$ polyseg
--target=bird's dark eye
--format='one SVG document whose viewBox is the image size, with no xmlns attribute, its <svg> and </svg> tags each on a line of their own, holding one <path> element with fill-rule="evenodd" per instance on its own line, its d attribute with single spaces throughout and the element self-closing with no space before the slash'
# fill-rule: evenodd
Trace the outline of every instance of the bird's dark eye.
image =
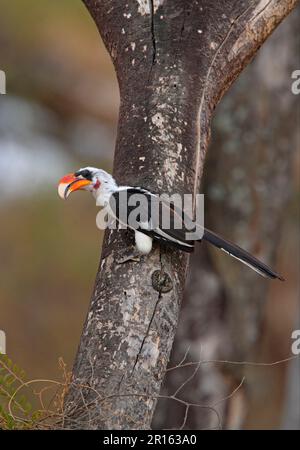
<svg viewBox="0 0 300 450">
<path fill-rule="evenodd" d="M 75 173 L 76 178 L 77 176 L 81 176 L 86 179 L 92 181 L 92 174 L 89 170 L 85 169 L 84 170 L 80 170 Z"/>
</svg>

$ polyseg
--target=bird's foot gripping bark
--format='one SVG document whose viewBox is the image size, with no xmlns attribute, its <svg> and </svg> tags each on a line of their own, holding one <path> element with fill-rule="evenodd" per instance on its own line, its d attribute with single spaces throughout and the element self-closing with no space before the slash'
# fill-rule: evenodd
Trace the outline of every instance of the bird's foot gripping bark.
<svg viewBox="0 0 300 450">
<path fill-rule="evenodd" d="M 122 264 L 131 261 L 136 262 L 140 262 L 141 256 L 141 255 L 136 248 L 137 247 L 133 247 L 130 252 L 124 253 L 121 258 L 120 257 L 117 261 L 118 264 Z"/>
</svg>

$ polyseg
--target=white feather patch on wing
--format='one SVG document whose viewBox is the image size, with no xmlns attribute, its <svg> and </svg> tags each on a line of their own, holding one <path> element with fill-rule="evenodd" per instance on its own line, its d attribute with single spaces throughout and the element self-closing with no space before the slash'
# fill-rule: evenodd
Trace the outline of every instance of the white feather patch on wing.
<svg viewBox="0 0 300 450">
<path fill-rule="evenodd" d="M 186 247 L 190 248 L 194 247 L 194 244 L 190 244 L 185 241 L 182 241 L 175 238 L 171 236 L 165 232 L 161 229 L 159 228 L 155 228 L 154 231 L 158 234 L 164 238 L 168 241 L 171 241 L 178 244 L 182 246 L 186 246 Z"/>
<path fill-rule="evenodd" d="M 136 230 L 135 231 L 135 242 L 137 250 L 142 254 L 148 254 L 151 252 L 152 246 L 152 238 L 149 236 L 143 233 Z"/>
</svg>

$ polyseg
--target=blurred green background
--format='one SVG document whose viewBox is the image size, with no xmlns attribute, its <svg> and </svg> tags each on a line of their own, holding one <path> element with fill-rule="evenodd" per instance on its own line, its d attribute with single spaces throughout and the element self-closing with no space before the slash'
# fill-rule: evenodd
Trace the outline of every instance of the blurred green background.
<svg viewBox="0 0 300 450">
<path fill-rule="evenodd" d="M 119 97 L 118 87 L 112 64 L 91 18 L 80 0 L 0 0 L 0 69 L 7 73 L 7 95 L 0 95 L 0 198 L 1 232 L 0 241 L 0 328 L 7 333 L 7 354 L 26 370 L 29 378 L 55 378 L 59 376 L 58 359 L 61 355 L 71 369 L 87 310 L 99 259 L 102 235 L 95 225 L 96 208 L 93 199 L 84 193 L 71 197 L 68 202 L 61 201 L 57 194 L 57 181 L 65 173 L 87 165 L 111 169 L 117 120 Z M 275 302 L 267 304 L 265 325 L 267 329 L 261 346 L 263 357 L 275 361 L 290 351 L 288 337 L 294 321 L 299 263 L 294 243 L 298 233 L 299 171 L 299 158 L 294 165 L 294 196 L 285 228 L 289 234 L 287 252 L 283 252 L 277 267 L 284 267 L 285 275 L 291 279 L 287 307 L 283 313 L 281 293 L 274 287 Z M 275 403 L 269 405 L 270 410 L 279 403 L 275 396 L 283 397 L 285 372 L 278 373 L 273 393 Z M 259 425 L 254 408 L 250 423 L 254 427 Z M 285 329 L 284 345 L 279 329 Z M 292 264 L 289 251 L 293 253 L 293 260 L 297 264 Z M 278 356 L 275 350 L 282 346 Z"/>
</svg>

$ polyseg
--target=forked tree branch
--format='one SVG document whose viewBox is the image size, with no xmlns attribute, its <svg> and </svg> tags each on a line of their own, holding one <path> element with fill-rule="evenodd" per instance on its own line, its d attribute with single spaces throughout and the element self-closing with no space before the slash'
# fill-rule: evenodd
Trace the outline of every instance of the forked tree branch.
<svg viewBox="0 0 300 450">
<path fill-rule="evenodd" d="M 139 185 L 159 193 L 197 193 L 209 139 L 212 113 L 219 100 L 273 30 L 296 5 L 298 0 L 205 0 L 188 2 L 184 0 L 83 0 L 93 18 L 114 63 L 119 83 L 121 100 L 114 168 L 114 176 L 120 184 Z M 149 428 L 156 402 L 165 373 L 176 329 L 188 265 L 188 257 L 178 251 L 156 247 L 149 257 L 144 257 L 139 264 L 131 262 L 121 265 L 117 263 L 120 255 L 132 242 L 127 232 L 106 231 L 101 259 L 91 303 L 73 370 L 74 383 L 71 387 L 65 405 L 68 427 L 91 428 L 127 429 L 139 427 Z M 111 400 L 102 403 L 95 395 L 94 391 Z M 91 386 L 85 390 L 76 390 L 78 384 Z M 145 395 L 137 398 L 137 392 Z"/>
</svg>

